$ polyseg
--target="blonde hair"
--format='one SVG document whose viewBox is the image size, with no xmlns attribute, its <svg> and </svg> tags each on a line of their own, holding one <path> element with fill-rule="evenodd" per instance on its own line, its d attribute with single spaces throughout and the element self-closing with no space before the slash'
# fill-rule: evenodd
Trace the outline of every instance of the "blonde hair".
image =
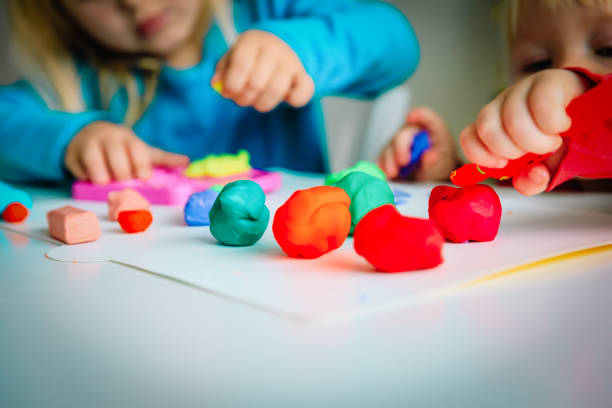
<svg viewBox="0 0 612 408">
<path fill-rule="evenodd" d="M 544 5 L 552 10 L 559 7 L 569 7 L 578 5 L 585 7 L 597 7 L 606 8 L 612 10 L 612 0 L 508 0 L 504 0 L 496 11 L 496 18 L 501 25 L 506 43 L 509 43 L 516 34 L 519 14 L 521 6 L 527 1 L 531 4 L 539 3 Z"/>
<path fill-rule="evenodd" d="M 112 97 L 120 90 L 125 90 L 127 97 L 127 107 L 123 120 L 126 125 L 131 126 L 139 119 L 154 98 L 162 65 L 161 61 L 152 57 L 135 56 L 114 52 L 101 45 L 79 27 L 66 13 L 57 0 L 10 0 L 10 7 L 14 54 L 20 64 L 26 78 L 38 92 L 50 108 L 74 112 L 82 112 L 87 108 L 84 100 L 75 58 L 83 58 L 98 74 L 98 82 L 103 108 L 108 110 Z M 219 10 L 223 0 L 209 0 L 204 2 L 199 22 L 194 35 L 203 36 L 215 8 Z M 144 90 L 139 89 L 138 77 L 143 78 Z"/>
</svg>

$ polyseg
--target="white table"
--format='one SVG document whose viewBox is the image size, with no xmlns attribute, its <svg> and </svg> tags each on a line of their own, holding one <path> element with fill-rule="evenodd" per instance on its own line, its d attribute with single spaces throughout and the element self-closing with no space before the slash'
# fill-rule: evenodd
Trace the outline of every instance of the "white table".
<svg viewBox="0 0 612 408">
<path fill-rule="evenodd" d="M 0 228 L 0 407 L 221 406 L 286 407 L 385 407 L 406 406 L 449 407 L 519 407 L 605 407 L 612 399 L 612 249 L 537 267 L 460 291 L 442 298 L 368 317 L 324 324 L 306 324 L 287 320 L 160 277 L 113 263 L 67 263 L 50 261 L 42 255 L 54 245 Z M 561 194 L 530 198 L 556 205 L 573 206 L 611 213 L 612 195 L 571 195 Z M 28 189 L 37 197 L 66 196 L 66 190 Z"/>
</svg>

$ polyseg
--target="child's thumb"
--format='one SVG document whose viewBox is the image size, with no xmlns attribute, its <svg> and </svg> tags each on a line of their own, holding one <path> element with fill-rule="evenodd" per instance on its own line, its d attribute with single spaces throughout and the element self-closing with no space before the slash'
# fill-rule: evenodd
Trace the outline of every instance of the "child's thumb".
<svg viewBox="0 0 612 408">
<path fill-rule="evenodd" d="M 150 147 L 151 158 L 153 166 L 172 167 L 185 166 L 189 164 L 190 160 L 188 156 L 185 155 L 168 152 L 154 147 Z"/>
</svg>

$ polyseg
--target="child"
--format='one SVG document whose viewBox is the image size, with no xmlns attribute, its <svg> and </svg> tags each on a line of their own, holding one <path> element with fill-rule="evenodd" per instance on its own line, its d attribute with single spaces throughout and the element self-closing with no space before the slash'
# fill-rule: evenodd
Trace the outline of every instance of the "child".
<svg viewBox="0 0 612 408">
<path fill-rule="evenodd" d="M 591 81 L 605 80 L 604 76 L 612 73 L 612 0 L 507 0 L 504 6 L 509 51 L 510 73 L 514 85 L 505 90 L 481 111 L 476 122 L 464 129 L 459 139 L 467 159 L 477 164 L 489 167 L 504 167 L 509 159 L 515 159 L 529 152 L 541 154 L 556 152 L 543 164 L 535 165 L 513 180 L 514 188 L 526 195 L 536 194 L 556 185 L 556 180 L 549 184 L 561 161 L 567 153 L 567 147 L 559 134 L 569 129 L 571 122 L 565 110 L 570 102 L 594 85 Z M 611 166 L 606 165 L 601 172 L 612 178 Z M 612 153 L 605 150 L 607 146 L 601 146 L 602 157 L 612 157 Z M 562 69 L 567 67 L 580 68 L 588 72 L 584 73 Z"/>
<path fill-rule="evenodd" d="M 13 31 L 29 69 L 27 80 L 0 89 L 0 174 L 11 179 L 61 179 L 69 175 L 99 183 L 136 177 L 148 178 L 153 165 L 175 166 L 208 154 L 249 150 L 255 167 L 280 166 L 297 170 L 322 172 L 326 170 L 319 98 L 332 93 L 371 97 L 402 82 L 415 70 L 418 59 L 418 46 L 414 32 L 400 12 L 385 3 L 350 0 L 294 1 L 149 0 L 13 0 L 11 4 Z M 212 19 L 213 9 L 229 11 L 230 23 L 242 34 L 229 46 L 222 32 L 231 32 L 221 18 Z M 223 84 L 220 96 L 211 85 Z"/>
</svg>

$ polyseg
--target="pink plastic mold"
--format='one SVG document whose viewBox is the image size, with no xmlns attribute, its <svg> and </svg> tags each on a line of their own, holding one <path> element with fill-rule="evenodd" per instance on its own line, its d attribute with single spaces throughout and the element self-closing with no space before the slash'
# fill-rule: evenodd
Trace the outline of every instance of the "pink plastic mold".
<svg viewBox="0 0 612 408">
<path fill-rule="evenodd" d="M 192 193 L 206 190 L 212 186 L 219 184 L 224 185 L 233 181 L 249 179 L 258 183 L 266 193 L 274 191 L 281 187 L 282 180 L 279 173 L 255 169 L 241 174 L 223 178 L 190 178 L 183 175 L 184 167 L 179 168 L 154 168 L 152 176 L 149 180 L 140 180 L 136 179 L 118 182 L 114 182 L 104 185 L 97 185 L 90 182 L 76 181 L 72 186 L 72 195 L 74 199 L 97 201 L 106 201 L 109 192 L 129 188 L 133 188 L 145 196 L 152 204 L 173 205 L 184 205 Z"/>
</svg>

